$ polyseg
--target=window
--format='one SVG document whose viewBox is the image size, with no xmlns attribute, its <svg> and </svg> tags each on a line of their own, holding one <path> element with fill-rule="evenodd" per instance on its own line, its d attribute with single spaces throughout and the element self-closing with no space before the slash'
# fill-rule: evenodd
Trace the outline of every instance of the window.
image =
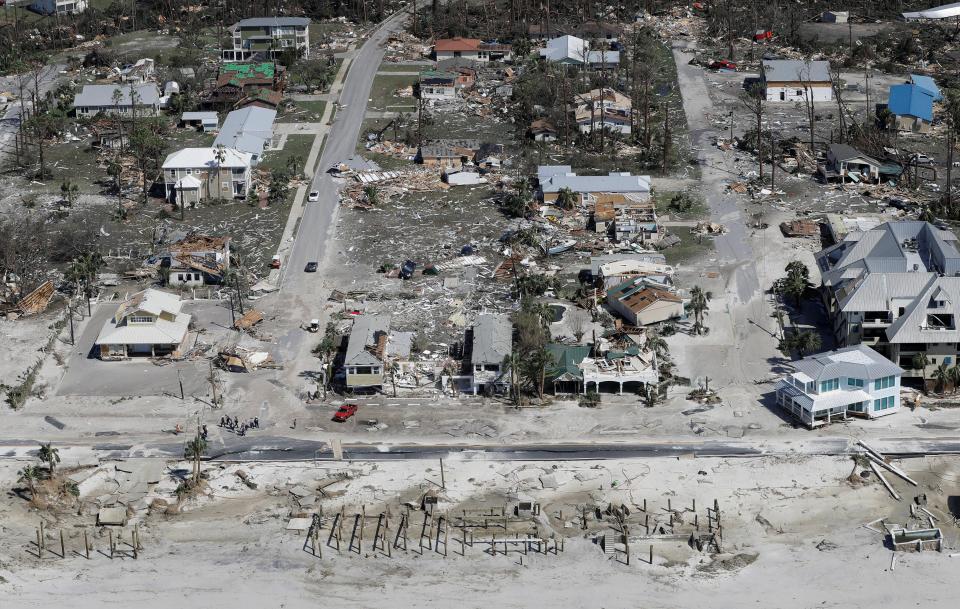
<svg viewBox="0 0 960 609">
<path fill-rule="evenodd" d="M 153 318 L 149 316 L 134 316 L 129 317 L 129 321 L 132 323 L 153 323 Z"/>
<path fill-rule="evenodd" d="M 864 380 L 855 378 L 848 378 L 847 383 L 848 387 L 852 387 L 863 388 L 864 386 Z"/>
<path fill-rule="evenodd" d="M 874 390 L 886 389 L 894 386 L 896 377 L 894 376 L 889 376 L 881 378 L 875 379 L 874 384 Z"/>
<path fill-rule="evenodd" d="M 182 273 L 178 273 L 177 278 L 178 281 L 184 281 L 184 276 Z"/>
<path fill-rule="evenodd" d="M 874 400 L 874 411 L 880 411 L 895 407 L 896 403 L 896 399 L 894 395 Z"/>
<path fill-rule="evenodd" d="M 371 374 L 371 368 L 369 367 L 355 367 L 354 370 L 354 374 Z"/>
<path fill-rule="evenodd" d="M 943 364 L 948 365 L 950 365 L 952 362 L 952 358 L 951 356 L 947 356 L 943 358 Z"/>
<path fill-rule="evenodd" d="M 839 378 L 834 378 L 820 383 L 820 392 L 823 393 L 839 389 Z"/>
</svg>

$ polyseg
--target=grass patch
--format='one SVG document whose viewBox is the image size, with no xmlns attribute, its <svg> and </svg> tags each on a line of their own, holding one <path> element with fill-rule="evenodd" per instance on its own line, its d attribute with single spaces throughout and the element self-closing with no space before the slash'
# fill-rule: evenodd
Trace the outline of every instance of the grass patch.
<svg viewBox="0 0 960 609">
<path fill-rule="evenodd" d="M 658 216 L 668 216 L 672 219 L 680 220 L 699 219 L 706 217 L 709 211 L 702 198 L 695 193 L 686 191 L 681 192 L 673 191 L 666 191 L 662 192 L 656 192 L 654 197 L 655 207 Z"/>
<path fill-rule="evenodd" d="M 278 117 L 277 122 L 284 123 L 315 122 L 320 122 L 324 113 L 327 101 L 293 101 L 294 108 L 290 110 L 284 109 L 282 115 Z"/>
<path fill-rule="evenodd" d="M 395 95 L 395 91 L 402 87 L 413 86 L 418 80 L 418 76 L 407 75 L 387 76 L 381 75 L 375 77 L 371 90 L 369 103 L 367 109 L 374 111 L 396 110 L 401 111 L 405 109 L 414 110 L 417 103 L 415 98 L 411 97 L 402 98 Z"/>
<path fill-rule="evenodd" d="M 714 250 L 715 246 L 713 238 L 705 237 L 698 238 L 689 232 L 688 228 L 677 228 L 674 232 L 680 239 L 680 243 L 662 251 L 668 264 L 673 265 L 681 263 L 686 263 L 699 258 Z"/>
<path fill-rule="evenodd" d="M 302 170 L 314 141 L 314 135 L 289 135 L 282 150 L 271 151 L 267 152 L 259 167 L 266 169 L 284 169 L 288 160 L 293 157 L 299 157 L 301 161 L 300 169 Z"/>
</svg>

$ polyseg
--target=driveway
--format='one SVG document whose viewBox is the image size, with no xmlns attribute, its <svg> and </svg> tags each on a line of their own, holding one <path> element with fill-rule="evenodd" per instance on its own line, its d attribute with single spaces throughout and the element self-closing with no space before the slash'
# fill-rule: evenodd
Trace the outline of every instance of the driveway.
<svg viewBox="0 0 960 609">
<path fill-rule="evenodd" d="M 104 324 L 116 310 L 118 302 L 99 304 L 69 355 L 67 369 L 55 393 L 60 396 L 158 396 L 168 394 L 180 398 L 180 379 L 182 379 L 185 395 L 207 396 L 209 392 L 208 376 L 209 370 L 205 361 L 186 361 L 157 365 L 145 358 L 137 358 L 125 361 L 103 361 L 93 356 L 95 340 Z M 206 330 L 199 337 L 200 343 L 217 344 L 230 338 L 230 308 L 217 301 L 185 302 L 183 310 L 193 316 L 196 327 Z M 197 334 L 191 333 L 191 345 L 198 339 Z"/>
</svg>

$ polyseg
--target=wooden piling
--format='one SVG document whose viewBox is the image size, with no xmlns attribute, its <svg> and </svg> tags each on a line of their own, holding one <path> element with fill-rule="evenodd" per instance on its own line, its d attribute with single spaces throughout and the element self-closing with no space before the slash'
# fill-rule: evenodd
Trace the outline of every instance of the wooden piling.
<svg viewBox="0 0 960 609">
<path fill-rule="evenodd" d="M 112 530 L 108 530 L 108 539 L 110 555 L 110 558 L 113 559 L 114 555 L 114 546 L 113 535 Z"/>
<path fill-rule="evenodd" d="M 63 530 L 61 529 L 59 532 L 61 551 L 61 558 L 65 558 L 65 546 Z"/>
<path fill-rule="evenodd" d="M 35 530 L 36 534 L 36 542 L 38 555 L 38 559 L 42 560 L 42 552 L 41 533 L 39 528 Z"/>
<path fill-rule="evenodd" d="M 90 556 L 90 547 L 88 541 L 88 536 L 85 528 L 83 531 L 83 537 L 85 553 L 85 557 L 89 560 Z"/>
<path fill-rule="evenodd" d="M 653 545 L 649 545 L 649 564 L 652 565 L 654 564 L 653 559 Z"/>
</svg>

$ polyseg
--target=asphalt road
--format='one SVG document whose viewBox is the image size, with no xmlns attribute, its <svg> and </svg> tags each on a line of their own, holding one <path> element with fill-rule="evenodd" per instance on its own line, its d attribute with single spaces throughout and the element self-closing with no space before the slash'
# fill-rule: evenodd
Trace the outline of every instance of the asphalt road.
<svg viewBox="0 0 960 609">
<path fill-rule="evenodd" d="M 344 461 L 435 460 L 440 459 L 503 461 L 573 461 L 657 458 L 702 458 L 717 457 L 736 458 L 770 456 L 843 456 L 862 452 L 855 438 L 837 436 L 807 439 L 801 442 L 794 439 L 770 440 L 671 440 L 635 442 L 486 444 L 458 443 L 389 444 L 346 442 L 342 445 Z M 224 436 L 210 440 L 207 456 L 209 460 L 225 462 L 283 462 L 336 461 L 327 441 L 265 436 L 253 431 L 244 437 Z M 94 444 L 76 448 L 92 449 L 101 459 L 119 459 L 141 457 L 172 459 L 182 458 L 186 434 L 158 443 L 131 445 L 118 439 L 102 438 Z M 871 446 L 888 456 L 905 457 L 940 454 L 960 455 L 960 437 L 942 437 L 938 438 L 906 438 L 870 439 Z M 0 457 L 25 458 L 35 453 L 37 442 L 27 440 L 7 442 L 0 446 Z M 62 451 L 72 447 L 60 445 Z"/>
<path fill-rule="evenodd" d="M 404 10 L 384 22 L 361 47 L 350 65 L 340 97 L 341 108 L 336 112 L 335 120 L 321 154 L 310 190 L 320 192 L 320 201 L 313 203 L 307 203 L 295 239 L 294 246 L 288 260 L 288 270 L 284 277 L 282 290 L 305 295 L 313 291 L 311 283 L 319 283 L 321 273 L 307 274 L 302 271 L 308 261 L 322 261 L 332 221 L 339 201 L 339 187 L 326 172 L 330 167 L 354 154 L 374 78 L 384 55 L 383 45 L 390 34 L 403 29 L 407 14 Z"/>
</svg>

